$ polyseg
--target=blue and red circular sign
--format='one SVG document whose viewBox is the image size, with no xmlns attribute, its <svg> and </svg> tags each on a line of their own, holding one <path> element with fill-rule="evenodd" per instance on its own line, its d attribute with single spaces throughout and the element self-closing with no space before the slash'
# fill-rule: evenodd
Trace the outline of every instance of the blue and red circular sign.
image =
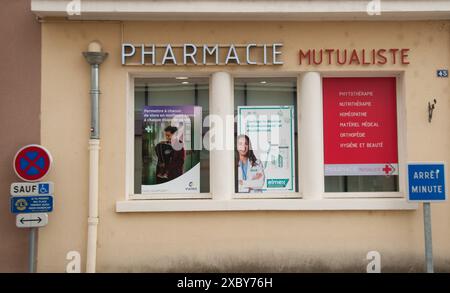
<svg viewBox="0 0 450 293">
<path fill-rule="evenodd" d="M 19 178 L 25 181 L 32 182 L 38 181 L 44 177 L 49 171 L 51 166 L 52 160 L 51 154 L 43 146 L 33 144 L 22 147 L 16 154 L 13 163 L 15 172 Z"/>
</svg>

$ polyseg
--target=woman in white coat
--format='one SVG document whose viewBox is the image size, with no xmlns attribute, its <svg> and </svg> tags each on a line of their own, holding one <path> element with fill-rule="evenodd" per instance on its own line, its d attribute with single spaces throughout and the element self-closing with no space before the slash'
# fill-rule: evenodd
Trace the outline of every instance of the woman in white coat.
<svg viewBox="0 0 450 293">
<path fill-rule="evenodd" d="M 236 145 L 238 161 L 237 163 L 238 171 L 238 193 L 254 193 L 261 192 L 264 185 L 265 178 L 263 165 L 261 161 L 257 159 L 252 149 L 250 140 L 247 135 L 239 135 L 237 138 L 237 147 Z"/>
</svg>

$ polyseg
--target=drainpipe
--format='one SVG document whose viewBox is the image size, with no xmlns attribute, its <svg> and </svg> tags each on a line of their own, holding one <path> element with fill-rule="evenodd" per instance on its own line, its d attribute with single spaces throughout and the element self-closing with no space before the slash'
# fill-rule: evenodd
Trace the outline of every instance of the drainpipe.
<svg viewBox="0 0 450 293">
<path fill-rule="evenodd" d="M 83 53 L 83 55 L 91 67 L 91 85 L 90 89 L 91 107 L 91 123 L 89 145 L 89 201 L 88 220 L 87 243 L 86 273 L 95 273 L 96 269 L 97 230 L 98 222 L 98 205 L 99 159 L 100 144 L 99 125 L 99 97 L 100 93 L 99 86 L 99 65 L 102 64 L 108 55 L 108 53 L 102 52 L 101 44 L 96 41 L 89 43 L 88 51 Z"/>
</svg>

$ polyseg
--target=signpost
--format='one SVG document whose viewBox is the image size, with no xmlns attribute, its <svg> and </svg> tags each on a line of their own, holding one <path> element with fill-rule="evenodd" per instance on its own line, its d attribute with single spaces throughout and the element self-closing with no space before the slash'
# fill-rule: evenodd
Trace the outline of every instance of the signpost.
<svg viewBox="0 0 450 293">
<path fill-rule="evenodd" d="M 29 272 L 34 273 L 36 269 L 36 240 L 37 228 L 48 225 L 48 217 L 47 212 L 53 212 L 53 200 L 54 186 L 52 182 L 37 182 L 47 175 L 51 167 L 52 159 L 51 154 L 43 146 L 33 144 L 22 147 L 16 154 L 13 161 L 13 167 L 16 174 L 19 178 L 28 182 L 16 182 L 11 184 L 10 191 L 10 195 L 11 213 L 16 214 L 16 226 L 19 228 L 30 228 L 29 261 Z"/>
<path fill-rule="evenodd" d="M 48 223 L 48 215 L 45 213 L 29 213 L 27 214 L 17 214 L 16 219 L 16 226 L 20 228 L 25 228 L 42 227 L 46 226 Z"/>
<path fill-rule="evenodd" d="M 31 144 L 33 145 L 28 145 L 20 149 L 16 154 L 14 160 L 14 169 L 18 177 L 25 181 L 29 182 L 33 182 L 38 181 L 44 177 L 49 171 L 51 166 L 52 158 L 50 154 L 44 147 L 37 145 Z"/>
<path fill-rule="evenodd" d="M 31 213 L 52 212 L 53 210 L 53 196 L 23 196 L 19 197 L 15 196 L 11 198 L 11 213 L 17 214 L 18 213 Z"/>
<path fill-rule="evenodd" d="M 11 185 L 10 192 L 11 196 L 23 196 L 25 195 L 30 196 L 34 196 L 49 195 L 53 194 L 54 186 L 52 182 L 45 182 L 31 183 L 19 182 L 17 183 L 12 183 Z"/>
<path fill-rule="evenodd" d="M 434 271 L 433 265 L 432 248 L 431 210 L 430 202 L 441 202 L 446 200 L 447 194 L 445 182 L 445 167 L 444 163 L 410 163 L 408 166 L 408 201 L 423 202 L 424 225 L 425 243 L 425 247 L 426 269 L 427 273 L 433 273 Z"/>
</svg>

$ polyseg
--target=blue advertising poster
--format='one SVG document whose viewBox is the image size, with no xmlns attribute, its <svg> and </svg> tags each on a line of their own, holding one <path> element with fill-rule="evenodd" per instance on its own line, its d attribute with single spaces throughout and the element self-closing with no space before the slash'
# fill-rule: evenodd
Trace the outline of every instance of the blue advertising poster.
<svg viewBox="0 0 450 293">
<path fill-rule="evenodd" d="M 445 171 L 445 165 L 442 163 L 412 163 L 408 165 L 408 199 L 411 201 L 420 201 L 425 202 L 438 201 L 442 201 L 446 200 Z"/>
</svg>

